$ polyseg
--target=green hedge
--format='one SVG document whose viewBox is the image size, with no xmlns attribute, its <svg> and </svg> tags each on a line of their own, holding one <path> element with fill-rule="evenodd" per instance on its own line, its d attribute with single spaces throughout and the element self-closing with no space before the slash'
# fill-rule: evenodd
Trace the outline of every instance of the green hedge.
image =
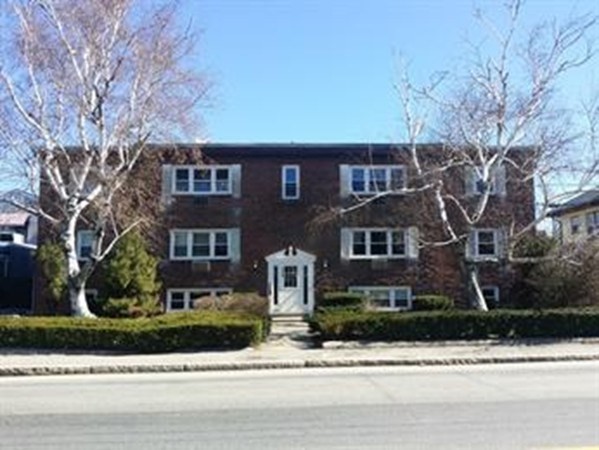
<svg viewBox="0 0 599 450">
<path fill-rule="evenodd" d="M 317 300 L 317 304 L 316 306 L 318 311 L 324 311 L 342 309 L 347 309 L 357 311 L 364 310 L 366 304 L 366 300 L 363 294 L 351 292 L 329 292 L 324 294 Z"/>
<path fill-rule="evenodd" d="M 488 312 L 470 311 L 443 311 L 399 313 L 339 311 L 317 314 L 312 318 L 311 327 L 313 331 L 319 332 L 322 340 L 361 340 L 384 341 L 445 340 L 465 340 L 499 338 L 563 338 L 599 336 L 599 309 L 561 309 L 559 310 L 496 310 Z"/>
<path fill-rule="evenodd" d="M 454 303 L 452 299 L 446 296 L 442 295 L 421 295 L 413 298 L 412 303 L 412 311 L 422 311 L 445 310 L 449 310 L 454 309 Z"/>
<path fill-rule="evenodd" d="M 224 348 L 242 348 L 260 343 L 264 339 L 263 322 L 260 318 L 237 314 L 217 312 L 202 312 L 200 313 L 172 313 L 153 318 L 133 319 L 88 319 L 61 317 L 0 318 L 0 347 L 27 348 L 130 351 L 146 353 Z"/>
</svg>

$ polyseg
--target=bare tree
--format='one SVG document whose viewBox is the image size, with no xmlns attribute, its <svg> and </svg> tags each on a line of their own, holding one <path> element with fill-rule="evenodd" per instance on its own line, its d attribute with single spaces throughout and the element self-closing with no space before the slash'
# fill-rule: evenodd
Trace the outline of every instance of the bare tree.
<svg viewBox="0 0 599 450">
<path fill-rule="evenodd" d="M 561 22 L 553 21 L 540 23 L 524 34 L 519 27 L 522 5 L 521 0 L 511 0 L 504 6 L 507 14 L 506 26 L 491 21 L 479 10 L 474 15 L 486 32 L 487 39 L 481 46 L 472 46 L 462 70 L 456 73 L 445 72 L 426 87 L 414 87 L 406 71 L 402 74 L 397 89 L 401 100 L 410 148 L 411 161 L 418 175 L 434 185 L 428 192 L 433 196 L 438 218 L 444 227 L 445 239 L 441 242 L 427 242 L 433 245 L 457 245 L 463 248 L 462 255 L 468 255 L 472 234 L 480 224 L 484 223 L 492 211 L 489 199 L 504 188 L 506 172 L 512 185 L 527 184 L 534 186 L 536 197 L 536 216 L 527 223 L 512 222 L 502 229 L 507 261 L 515 262 L 514 249 L 519 240 L 537 227 L 546 218 L 551 205 L 597 182 L 599 165 L 596 143 L 597 121 L 597 103 L 588 103 L 586 109 L 587 129 L 583 131 L 568 110 L 560 105 L 558 91 L 561 80 L 570 72 L 585 66 L 592 59 L 593 51 L 588 36 L 598 23 L 595 15 L 584 15 Z M 421 157 L 417 143 L 426 136 L 442 143 L 444 157 L 432 165 Z M 477 262 L 469 257 L 466 266 L 478 309 L 488 309 L 478 280 Z M 461 191 L 448 183 L 448 175 L 462 172 L 467 187 Z M 564 189 L 564 179 L 569 187 Z"/>
<path fill-rule="evenodd" d="M 402 110 L 407 144 L 398 147 L 400 161 L 407 161 L 414 176 L 410 185 L 401 189 L 402 194 L 423 196 L 421 215 L 432 205 L 432 220 L 440 224 L 440 233 L 420 234 L 419 240 L 422 247 L 453 246 L 460 257 L 478 309 L 488 310 L 479 279 L 480 266 L 490 261 L 513 263 L 528 262 L 516 256 L 515 250 L 519 242 L 544 222 L 551 207 L 599 181 L 599 157 L 597 143 L 599 124 L 599 101 L 587 101 L 580 116 L 563 105 L 558 96 L 561 82 L 570 72 L 586 67 L 593 56 L 593 47 L 589 38 L 596 29 L 598 17 L 590 14 L 571 18 L 562 23 L 555 21 L 543 22 L 528 30 L 522 30 L 519 24 L 523 1 L 510 0 L 504 4 L 506 15 L 505 23 L 491 21 L 478 9 L 474 16 L 483 27 L 487 39 L 480 45 L 471 45 L 459 71 L 435 72 L 426 85 L 418 86 L 413 83 L 405 63 L 396 86 Z M 495 198 L 505 196 L 507 184 L 535 194 L 535 198 L 525 199 L 522 208 L 535 208 L 529 214 L 500 211 Z M 503 248 L 502 254 L 484 258 L 474 255 L 475 235 L 494 221 L 502 227 L 494 238 L 493 246 Z M 373 196 L 359 198 L 335 213 L 350 214 L 395 191 L 382 191 Z M 434 142 L 434 153 L 426 142 Z"/>
<path fill-rule="evenodd" d="M 132 211 L 127 224 L 114 219 L 119 194 L 127 187 L 128 176 L 150 141 L 159 141 L 179 136 L 191 130 L 196 134 L 199 125 L 197 108 L 206 97 L 208 85 L 204 77 L 187 59 L 194 51 L 195 37 L 177 23 L 176 8 L 172 2 L 156 8 L 151 2 L 132 0 L 12 0 L 5 3 L 2 17 L 5 48 L 0 49 L 4 57 L 0 64 L 0 138 L 5 154 L 3 169 L 26 179 L 33 190 L 40 184 L 47 202 L 34 207 L 20 205 L 56 225 L 68 265 L 68 286 L 72 314 L 79 316 L 91 316 L 85 297 L 85 285 L 95 266 L 102 261 L 121 236 L 136 225 L 138 219 Z M 84 219 L 94 235 L 91 255 L 85 263 L 78 260 L 76 244 L 77 229 Z"/>
</svg>

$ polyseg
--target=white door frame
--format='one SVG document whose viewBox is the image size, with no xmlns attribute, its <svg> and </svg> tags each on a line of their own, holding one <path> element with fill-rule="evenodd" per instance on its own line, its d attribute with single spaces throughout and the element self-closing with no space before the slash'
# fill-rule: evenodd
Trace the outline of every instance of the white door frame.
<svg viewBox="0 0 599 450">
<path fill-rule="evenodd" d="M 274 316 L 306 314 L 312 314 L 314 307 L 314 268 L 315 256 L 294 247 L 290 247 L 265 257 L 268 267 L 268 285 L 269 313 Z M 287 279 L 290 286 L 285 286 Z"/>
</svg>

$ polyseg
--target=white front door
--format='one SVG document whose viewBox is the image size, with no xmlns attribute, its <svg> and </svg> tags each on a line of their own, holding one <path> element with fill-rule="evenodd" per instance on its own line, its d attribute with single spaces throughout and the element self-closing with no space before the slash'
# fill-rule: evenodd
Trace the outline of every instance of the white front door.
<svg viewBox="0 0 599 450">
<path fill-rule="evenodd" d="M 305 281 L 301 275 L 302 267 L 297 265 L 278 265 L 274 268 L 277 273 L 278 281 L 277 285 L 278 289 L 276 302 L 272 311 L 280 314 L 300 314 L 304 312 L 303 299 L 302 292 L 303 294 Z"/>
<path fill-rule="evenodd" d="M 268 293 L 270 305 L 270 314 L 275 315 L 312 314 L 314 302 L 314 256 L 293 248 L 273 254 L 266 258 L 268 265 Z"/>
</svg>

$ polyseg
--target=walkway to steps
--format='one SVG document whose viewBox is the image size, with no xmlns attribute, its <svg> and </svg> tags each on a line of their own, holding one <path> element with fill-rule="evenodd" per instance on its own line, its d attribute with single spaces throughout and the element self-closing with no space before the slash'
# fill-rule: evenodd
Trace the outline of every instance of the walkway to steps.
<svg viewBox="0 0 599 450">
<path fill-rule="evenodd" d="M 277 347 L 292 347 L 300 349 L 305 349 L 314 348 L 314 343 L 307 322 L 304 321 L 302 316 L 285 316 L 283 317 L 275 317 L 272 319 L 271 332 L 265 344 L 262 345 Z"/>
</svg>

